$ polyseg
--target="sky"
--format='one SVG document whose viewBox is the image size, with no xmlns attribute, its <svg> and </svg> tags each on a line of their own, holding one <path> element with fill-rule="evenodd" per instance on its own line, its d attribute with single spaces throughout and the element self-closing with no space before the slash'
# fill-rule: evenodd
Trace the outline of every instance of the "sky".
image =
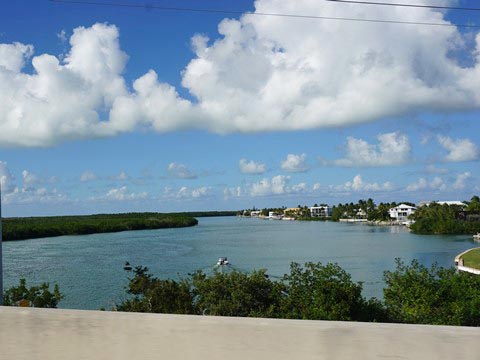
<svg viewBox="0 0 480 360">
<path fill-rule="evenodd" d="M 20 0 L 0 4 L 0 174 L 3 216 L 25 216 L 140 211 L 230 210 L 323 203 L 335 204 L 369 198 L 379 201 L 467 200 L 480 192 L 480 28 L 378 23 L 252 15 L 251 12 L 403 21 L 412 22 L 480 25 L 480 12 L 334 3 L 320 0 L 196 1 L 189 0 L 149 2 L 148 8 L 123 7 Z M 385 0 L 394 3 L 475 7 L 477 1 L 425 0 Z M 159 10 L 157 6 L 231 10 L 232 14 Z M 146 4 L 128 0 L 121 4 Z"/>
</svg>

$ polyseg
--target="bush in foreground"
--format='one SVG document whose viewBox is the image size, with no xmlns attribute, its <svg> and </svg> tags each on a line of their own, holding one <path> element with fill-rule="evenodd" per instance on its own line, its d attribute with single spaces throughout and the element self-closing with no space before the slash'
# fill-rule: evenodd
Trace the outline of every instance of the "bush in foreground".
<svg viewBox="0 0 480 360">
<path fill-rule="evenodd" d="M 453 268 L 446 269 L 433 264 L 429 269 L 415 260 L 409 265 L 405 265 L 401 260 L 397 259 L 397 268 L 394 272 L 386 271 L 384 276 L 386 284 L 384 291 L 385 306 L 390 318 L 394 322 L 418 324 L 452 325 L 457 326 L 480 326 L 480 276 L 462 272 L 458 272 Z"/>
<path fill-rule="evenodd" d="M 330 320 L 379 321 L 387 319 L 382 304 L 376 299 L 366 300 L 361 294 L 363 284 L 353 282 L 349 274 L 335 264 L 306 263 L 304 267 L 292 262 L 290 274 L 285 275 L 281 281 L 274 281 L 262 270 L 245 273 L 234 271 L 227 273 L 214 272 L 211 276 L 199 271 L 178 282 L 171 280 L 161 280 L 152 276 L 145 267 L 136 267 L 126 293 L 134 296 L 118 305 L 117 310 L 130 311 L 227 316 Z"/>
<path fill-rule="evenodd" d="M 44 283 L 38 286 L 27 287 L 25 279 L 20 279 L 19 286 L 15 286 L 8 289 L 4 292 L 4 306 L 11 306 L 35 307 L 44 308 L 56 308 L 59 302 L 65 297 L 60 293 L 58 285 L 55 285 L 53 291 L 50 291 L 50 287 L 48 283 Z"/>
<path fill-rule="evenodd" d="M 362 283 L 354 282 L 349 274 L 336 264 L 307 263 L 303 266 L 293 262 L 289 273 L 280 280 L 274 281 L 267 275 L 265 270 L 243 273 L 235 271 L 227 273 L 214 272 L 211 276 L 199 271 L 180 281 L 157 279 L 150 274 L 147 268 L 136 267 L 127 292 L 134 297 L 117 306 L 117 310 L 184 314 L 324 320 L 381 322 L 446 325 L 480 326 L 480 277 L 470 274 L 457 272 L 454 268 L 446 269 L 434 265 L 429 268 L 414 260 L 409 266 L 398 260 L 396 270 L 385 272 L 384 302 L 374 298 L 367 299 L 362 296 Z"/>
<path fill-rule="evenodd" d="M 117 306 L 117 310 L 129 312 L 163 313 L 180 314 L 194 314 L 193 303 L 193 295 L 191 289 L 190 284 L 184 281 L 162 280 L 154 277 L 148 273 L 148 268 L 139 266 L 134 269 L 135 276 L 130 281 L 126 292 L 134 297 L 125 301 L 121 304 Z"/>
</svg>

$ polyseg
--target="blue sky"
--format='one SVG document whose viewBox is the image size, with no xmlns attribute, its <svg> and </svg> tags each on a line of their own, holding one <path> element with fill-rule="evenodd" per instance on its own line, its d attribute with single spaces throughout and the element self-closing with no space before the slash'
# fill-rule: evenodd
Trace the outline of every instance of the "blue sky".
<svg viewBox="0 0 480 360">
<path fill-rule="evenodd" d="M 0 127 L 0 175 L 5 216 L 96 213 L 101 212 L 214 210 L 351 201 L 371 197 L 378 201 L 463 200 L 480 193 L 479 157 L 480 61 L 475 50 L 480 47 L 477 30 L 422 26 L 350 23 L 254 16 L 247 17 L 191 13 L 54 3 L 49 1 L 18 1 L 0 5 Z M 359 6 L 305 0 L 294 2 L 265 0 L 228 2 L 202 1 L 201 7 L 253 11 L 387 19 L 407 21 L 473 23 L 480 24 L 480 14 Z M 199 2 L 183 1 L 182 7 L 199 7 Z M 158 5 L 177 6 L 177 1 L 161 1 Z M 472 2 L 460 1 L 459 5 L 472 6 Z"/>
</svg>

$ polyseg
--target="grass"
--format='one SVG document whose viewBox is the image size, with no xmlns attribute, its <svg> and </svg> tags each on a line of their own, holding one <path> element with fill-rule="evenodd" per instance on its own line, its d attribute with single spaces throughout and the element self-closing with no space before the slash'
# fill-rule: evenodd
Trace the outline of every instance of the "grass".
<svg viewBox="0 0 480 360">
<path fill-rule="evenodd" d="M 464 261 L 464 266 L 471 267 L 471 268 L 480 269 L 480 248 L 475 248 L 477 249 L 473 249 L 461 257 Z"/>
</svg>

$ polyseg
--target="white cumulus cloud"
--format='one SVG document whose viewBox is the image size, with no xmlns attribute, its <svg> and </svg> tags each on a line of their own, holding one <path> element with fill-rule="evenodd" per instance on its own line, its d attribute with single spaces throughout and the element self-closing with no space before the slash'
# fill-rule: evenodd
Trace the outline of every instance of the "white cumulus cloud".
<svg viewBox="0 0 480 360">
<path fill-rule="evenodd" d="M 142 192 L 138 193 L 130 192 L 127 186 L 122 186 L 122 187 L 110 189 L 105 195 L 95 200 L 112 200 L 116 201 L 135 200 L 140 200 L 145 199 L 149 196 L 147 192 Z"/>
<path fill-rule="evenodd" d="M 14 178 L 10 171 L 6 162 L 2 161 L 0 161 L 0 182 L 2 193 L 3 194 L 13 191 L 14 187 Z"/>
<path fill-rule="evenodd" d="M 351 137 L 347 137 L 346 157 L 335 161 L 334 163 L 339 166 L 354 167 L 373 167 L 399 165 L 406 163 L 410 156 L 411 147 L 407 136 L 396 132 L 391 133 L 381 134 L 377 136 L 378 144 L 370 144 L 364 140 Z"/>
<path fill-rule="evenodd" d="M 444 191 L 447 189 L 447 185 L 445 183 L 443 179 L 437 176 L 438 177 L 434 177 L 434 178 L 430 183 L 430 185 L 431 189 L 435 190 Z"/>
<path fill-rule="evenodd" d="M 297 184 L 291 186 L 291 188 L 292 192 L 297 193 L 302 193 L 307 191 L 307 184 L 304 182 Z"/>
<path fill-rule="evenodd" d="M 472 174 L 469 172 L 465 172 L 458 175 L 453 185 L 453 188 L 456 190 L 461 190 L 465 189 L 467 181 L 472 177 Z"/>
<path fill-rule="evenodd" d="M 32 186 L 28 187 L 16 187 L 10 192 L 4 195 L 4 199 L 6 204 L 36 204 L 40 203 L 51 204 L 56 204 L 64 202 L 70 201 L 67 195 L 61 192 L 55 188 L 51 189 L 44 187 L 38 188 Z"/>
<path fill-rule="evenodd" d="M 450 171 L 448 169 L 444 168 L 439 168 L 434 165 L 428 165 L 425 167 L 425 171 L 430 174 L 446 174 Z"/>
<path fill-rule="evenodd" d="M 33 45 L 25 45 L 17 42 L 12 44 L 0 44 L 0 70 L 4 72 L 8 71 L 13 73 L 17 73 L 23 68 L 25 64 L 25 60 L 32 56 L 33 52 Z"/>
<path fill-rule="evenodd" d="M 123 181 L 128 180 L 129 178 L 129 177 L 125 171 L 121 171 L 118 175 L 111 177 L 112 180 Z"/>
<path fill-rule="evenodd" d="M 253 160 L 249 161 L 246 159 L 241 159 L 239 162 L 239 167 L 241 172 L 245 174 L 262 174 L 266 172 L 266 165 L 262 163 L 253 161 Z"/>
<path fill-rule="evenodd" d="M 25 186 L 28 186 L 37 184 L 39 181 L 39 180 L 38 176 L 26 170 L 25 169 L 22 173 L 23 182 Z"/>
<path fill-rule="evenodd" d="M 275 176 L 271 179 L 265 178 L 258 182 L 251 185 L 250 191 L 250 195 L 254 197 L 256 196 L 279 195 L 285 194 L 287 191 L 287 184 L 290 178 L 290 177 L 282 175 Z"/>
<path fill-rule="evenodd" d="M 238 186 L 234 187 L 224 188 L 223 193 L 225 199 L 228 199 L 234 197 L 240 197 L 242 196 L 244 192 L 240 186 Z"/>
<path fill-rule="evenodd" d="M 197 198 L 204 197 L 210 194 L 211 187 L 204 186 L 202 187 L 196 188 L 192 190 L 191 194 L 193 198 Z"/>
<path fill-rule="evenodd" d="M 197 199 L 206 197 L 211 195 L 212 188 L 207 186 L 204 186 L 196 188 L 191 189 L 185 186 L 180 188 L 177 192 L 172 191 L 172 189 L 168 189 L 165 194 L 170 197 L 174 197 L 178 199 Z"/>
<path fill-rule="evenodd" d="M 196 179 L 197 175 L 190 170 L 188 168 L 186 165 L 173 162 L 168 165 L 167 169 L 170 176 L 177 178 L 184 179 Z"/>
<path fill-rule="evenodd" d="M 347 182 L 342 186 L 343 190 L 347 191 L 362 192 L 360 191 L 374 192 L 385 191 L 389 191 L 393 189 L 393 185 L 391 182 L 379 183 L 375 183 L 377 182 L 372 183 L 364 182 L 361 175 L 356 175 L 352 181 Z"/>
<path fill-rule="evenodd" d="M 447 189 L 447 185 L 443 179 L 438 176 L 435 176 L 431 181 L 427 181 L 425 178 L 421 178 L 417 181 L 411 184 L 410 184 L 406 187 L 406 191 L 411 192 L 423 191 L 427 190 L 440 191 L 444 191 Z"/>
<path fill-rule="evenodd" d="M 68 37 L 66 32 L 63 28 L 61 31 L 56 34 L 58 39 L 61 43 L 65 43 L 68 39 Z"/>
<path fill-rule="evenodd" d="M 91 171 L 86 171 L 81 174 L 79 179 L 80 179 L 81 182 L 87 182 L 92 181 L 97 179 L 97 175 Z"/>
<path fill-rule="evenodd" d="M 271 178 L 272 179 L 266 178 L 263 179 L 258 182 L 251 184 L 247 187 L 247 193 L 252 197 L 263 196 L 282 195 L 291 194 L 302 193 L 307 191 L 307 183 L 302 183 L 291 185 L 289 185 L 290 180 L 290 176 L 278 175 Z"/>
<path fill-rule="evenodd" d="M 454 27 L 433 28 L 419 25 L 400 26 L 396 25 L 331 21 L 308 21 L 292 18 L 255 16 L 246 14 L 238 19 L 225 19 L 218 26 L 219 38 L 213 42 L 201 35 L 193 36 L 192 43 L 195 54 L 182 73 L 182 84 L 191 95 L 191 100 L 182 98 L 174 87 L 159 80 L 156 73 L 150 70 L 127 86 L 123 73 L 128 56 L 120 48 L 118 27 L 101 23 L 74 29 L 69 41 L 70 49 L 63 60 L 48 54 L 33 55 L 33 46 L 19 43 L 0 44 L 0 146 L 49 146 L 67 140 L 115 135 L 140 129 L 164 132 L 182 129 L 202 129 L 218 133 L 299 130 L 363 123 L 387 117 L 400 116 L 423 112 L 465 111 L 480 108 L 480 34 L 474 33 L 474 47 L 469 49 L 467 37 Z M 335 17 L 363 17 L 358 5 L 306 0 L 289 1 L 273 0 L 257 0 L 254 5 L 257 12 L 312 14 Z M 369 7 L 368 18 L 390 18 L 402 21 L 448 23 L 444 13 L 429 8 Z M 465 67 L 453 54 L 460 48 L 466 49 L 462 57 L 471 56 L 474 63 Z M 24 70 L 26 61 L 30 61 L 34 71 Z M 428 0 L 417 0 L 419 4 L 429 4 Z M 463 158 L 450 154 L 449 159 Z"/>
<path fill-rule="evenodd" d="M 50 186 L 58 180 L 55 176 L 44 178 L 37 175 L 27 170 L 22 170 L 22 184 L 18 186 L 15 182 L 15 178 L 10 171 L 6 162 L 0 160 L 0 182 L 2 193 L 2 200 L 7 204 L 31 204 L 46 203 L 51 204 L 68 201 L 70 200 L 67 195 L 55 188 Z"/>
<path fill-rule="evenodd" d="M 438 136 L 438 141 L 440 145 L 448 151 L 448 153 L 444 160 L 454 162 L 470 161 L 477 160 L 480 156 L 480 151 L 477 145 L 476 145 L 469 139 L 453 139 L 449 137 L 445 136 Z"/>
<path fill-rule="evenodd" d="M 281 162 L 281 169 L 284 170 L 288 172 L 306 172 L 309 168 L 308 164 L 306 162 L 306 154 L 294 155 L 296 154 L 288 154 L 286 159 Z"/>
<path fill-rule="evenodd" d="M 115 99 L 127 93 L 124 79 L 121 74 L 124 68 L 127 57 L 120 49 L 118 39 L 118 29 L 113 25 L 96 24 L 89 28 L 80 27 L 75 29 L 70 39 L 71 49 L 62 62 L 56 57 L 48 54 L 42 54 L 31 58 L 33 73 L 22 72 L 26 60 L 33 55 L 33 47 L 20 44 L 0 44 L 0 144 L 6 146 L 46 146 L 70 139 L 110 135 L 117 133 L 118 127 L 110 121 L 102 122 L 99 113 L 103 109 L 111 108 Z"/>
<path fill-rule="evenodd" d="M 406 190 L 411 192 L 423 190 L 427 189 L 429 185 L 428 184 L 427 180 L 424 178 L 420 178 L 417 182 L 410 184 L 407 186 Z"/>
</svg>

